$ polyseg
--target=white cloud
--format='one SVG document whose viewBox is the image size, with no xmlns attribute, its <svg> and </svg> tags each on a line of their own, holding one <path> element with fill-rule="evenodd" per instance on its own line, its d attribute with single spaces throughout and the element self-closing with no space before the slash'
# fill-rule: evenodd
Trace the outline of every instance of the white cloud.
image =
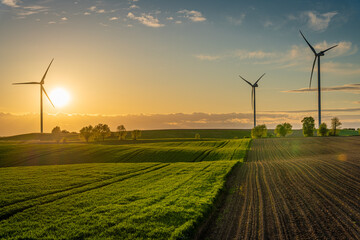
<svg viewBox="0 0 360 240">
<path fill-rule="evenodd" d="M 48 22 L 48 24 L 55 24 L 57 23 L 53 21 L 49 21 L 51 22 Z"/>
<path fill-rule="evenodd" d="M 264 27 L 270 27 L 274 25 L 273 22 L 272 22 L 268 20 L 264 22 Z"/>
<path fill-rule="evenodd" d="M 146 13 L 141 14 L 141 16 L 135 16 L 133 13 L 129 12 L 127 16 L 130 19 L 136 20 L 143 24 L 147 26 L 156 28 L 165 26 L 165 25 L 160 23 L 158 19 L 154 17 L 149 14 L 144 14 Z"/>
<path fill-rule="evenodd" d="M 63 21 L 67 21 L 69 19 L 65 17 L 64 17 L 60 19 Z"/>
<path fill-rule="evenodd" d="M 91 13 L 87 12 L 85 12 L 84 15 L 91 15 Z"/>
<path fill-rule="evenodd" d="M 334 16 L 337 15 L 337 12 L 330 12 L 322 14 L 318 14 L 318 13 L 311 11 L 309 11 L 304 13 L 308 18 L 308 27 L 315 31 L 323 31 L 327 29 L 329 25 L 329 23 Z"/>
<path fill-rule="evenodd" d="M 244 14 L 241 14 L 238 18 L 230 17 L 231 16 L 227 17 L 227 19 L 231 24 L 239 26 L 240 25 L 241 25 L 246 16 L 246 14 L 242 13 Z"/>
<path fill-rule="evenodd" d="M 174 22 L 177 24 L 181 24 L 183 22 L 179 20 L 178 20 Z"/>
<path fill-rule="evenodd" d="M 169 20 L 173 20 L 174 18 L 172 17 L 168 17 L 165 19 Z"/>
<path fill-rule="evenodd" d="M 104 9 L 100 9 L 95 12 L 99 13 L 105 13 L 105 10 Z"/>
<path fill-rule="evenodd" d="M 2 0 L 1 3 L 8 6 L 13 7 L 19 7 L 19 5 L 17 5 L 18 1 L 19 0 Z"/>
<path fill-rule="evenodd" d="M 202 14 L 202 13 L 198 11 L 192 10 L 191 11 L 189 10 L 184 9 L 184 10 L 179 11 L 177 12 L 185 15 L 182 15 L 186 18 L 187 18 L 194 22 L 201 22 L 206 21 L 206 19 Z"/>
<path fill-rule="evenodd" d="M 133 9 L 139 8 L 140 7 L 134 4 L 132 5 L 128 8 Z"/>
<path fill-rule="evenodd" d="M 96 6 L 92 6 L 89 8 L 87 8 L 91 11 L 95 11 L 96 10 Z"/>
<path fill-rule="evenodd" d="M 200 60 L 213 61 L 221 59 L 223 57 L 219 56 L 203 55 L 199 54 L 201 55 L 195 55 L 196 58 Z"/>
<path fill-rule="evenodd" d="M 119 19 L 117 17 L 113 17 L 108 20 L 112 21 L 117 20 Z"/>
</svg>

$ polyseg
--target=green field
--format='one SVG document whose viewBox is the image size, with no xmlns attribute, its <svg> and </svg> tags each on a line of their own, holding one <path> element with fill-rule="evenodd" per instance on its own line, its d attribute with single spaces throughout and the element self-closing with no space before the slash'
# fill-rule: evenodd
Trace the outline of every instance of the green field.
<svg viewBox="0 0 360 240">
<path fill-rule="evenodd" d="M 251 139 L 240 140 L 196 141 L 177 140 L 130 144 L 83 144 L 79 143 L 67 144 L 30 143 L 0 142 L 0 149 L 0 239 L 135 239 L 190 239 L 203 221 L 207 218 L 224 186 L 226 178 L 235 165 L 240 163 L 246 155 Z"/>
</svg>

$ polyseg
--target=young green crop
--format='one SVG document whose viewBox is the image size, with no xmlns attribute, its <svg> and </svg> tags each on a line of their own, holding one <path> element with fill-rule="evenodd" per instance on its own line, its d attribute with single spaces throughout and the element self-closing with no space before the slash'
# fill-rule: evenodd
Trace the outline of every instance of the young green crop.
<svg viewBox="0 0 360 240">
<path fill-rule="evenodd" d="M 96 239 L 132 239 L 136 238 L 149 239 L 189 238 L 193 230 L 204 218 L 211 209 L 215 199 L 224 185 L 226 176 L 238 161 L 214 161 L 210 162 L 163 164 L 165 163 L 94 164 L 9 168 L 0 169 L 5 191 L 0 194 L 2 201 L 2 207 L 0 227 L 0 239 L 16 238 L 55 239 L 79 239 L 83 238 Z M 25 187 L 29 189 L 39 189 L 34 192 L 30 191 L 24 192 Z M 19 179 L 25 172 L 27 176 Z M 16 182 L 20 187 L 15 187 Z"/>
</svg>

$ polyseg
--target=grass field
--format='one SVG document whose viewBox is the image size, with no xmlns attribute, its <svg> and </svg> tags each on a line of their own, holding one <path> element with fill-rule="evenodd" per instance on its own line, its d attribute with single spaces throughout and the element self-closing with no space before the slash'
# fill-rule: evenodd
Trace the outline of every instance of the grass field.
<svg viewBox="0 0 360 240">
<path fill-rule="evenodd" d="M 44 144 L 3 142 L 0 145 L 0 202 L 0 239 L 129 239 L 190 239 L 198 227 L 206 218 L 212 210 L 213 206 L 224 186 L 226 178 L 235 165 L 242 161 L 249 147 L 250 139 L 238 140 L 206 141 L 176 141 L 113 145 L 107 144 Z"/>
<path fill-rule="evenodd" d="M 217 220 L 213 222 L 205 237 L 209 239 L 344 239 L 360 239 L 360 139 L 356 137 L 331 137 L 321 138 L 315 137 L 313 138 L 286 138 L 258 139 L 254 140 L 246 163 L 241 166 L 230 182 L 230 188 L 233 194 L 229 194 Z"/>
<path fill-rule="evenodd" d="M 33 144 L 35 143 L 24 144 L 0 142 L 0 167 L 17 166 L 64 164 L 89 163 L 131 162 L 133 163 L 140 162 L 192 162 L 222 160 L 242 160 L 250 143 L 250 139 L 242 140 L 201 141 L 188 141 L 180 140 L 172 142 L 164 142 L 129 144 L 118 145 L 84 144 Z"/>
</svg>

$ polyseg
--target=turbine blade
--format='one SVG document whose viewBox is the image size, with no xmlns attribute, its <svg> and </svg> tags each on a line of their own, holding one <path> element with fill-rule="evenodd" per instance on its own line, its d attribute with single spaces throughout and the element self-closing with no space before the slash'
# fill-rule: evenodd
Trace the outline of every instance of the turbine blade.
<svg viewBox="0 0 360 240">
<path fill-rule="evenodd" d="M 334 45 L 336 46 L 333 46 L 323 51 L 320 52 L 323 53 L 324 53 L 329 50 L 336 47 L 337 46 L 339 45 Z"/>
<path fill-rule="evenodd" d="M 42 90 L 45 94 L 50 102 L 54 108 L 55 108 L 54 104 L 53 104 L 48 95 L 43 86 L 41 86 Z"/>
<path fill-rule="evenodd" d="M 310 78 L 309 89 L 311 88 L 311 85 L 313 73 L 315 65 L 317 58 L 317 56 L 315 56 L 313 64 Z"/>
<path fill-rule="evenodd" d="M 14 83 L 11 85 L 15 85 L 28 84 L 41 84 L 38 82 L 24 82 L 22 83 Z"/>
<path fill-rule="evenodd" d="M 317 54 L 315 50 L 310 43 L 309 43 L 300 30 L 299 31 L 300 33 L 308 45 L 311 49 L 315 55 Z"/>
<path fill-rule="evenodd" d="M 254 85 L 258 83 L 260 80 L 265 74 L 265 72 L 255 83 Z"/>
<path fill-rule="evenodd" d="M 239 75 L 239 77 L 249 84 L 250 86 L 254 86 L 252 84 L 245 79 Z"/>
<path fill-rule="evenodd" d="M 44 84 L 44 81 L 48 71 L 54 59 L 52 59 L 43 77 L 42 78 L 41 82 L 39 83 Z"/>
</svg>

